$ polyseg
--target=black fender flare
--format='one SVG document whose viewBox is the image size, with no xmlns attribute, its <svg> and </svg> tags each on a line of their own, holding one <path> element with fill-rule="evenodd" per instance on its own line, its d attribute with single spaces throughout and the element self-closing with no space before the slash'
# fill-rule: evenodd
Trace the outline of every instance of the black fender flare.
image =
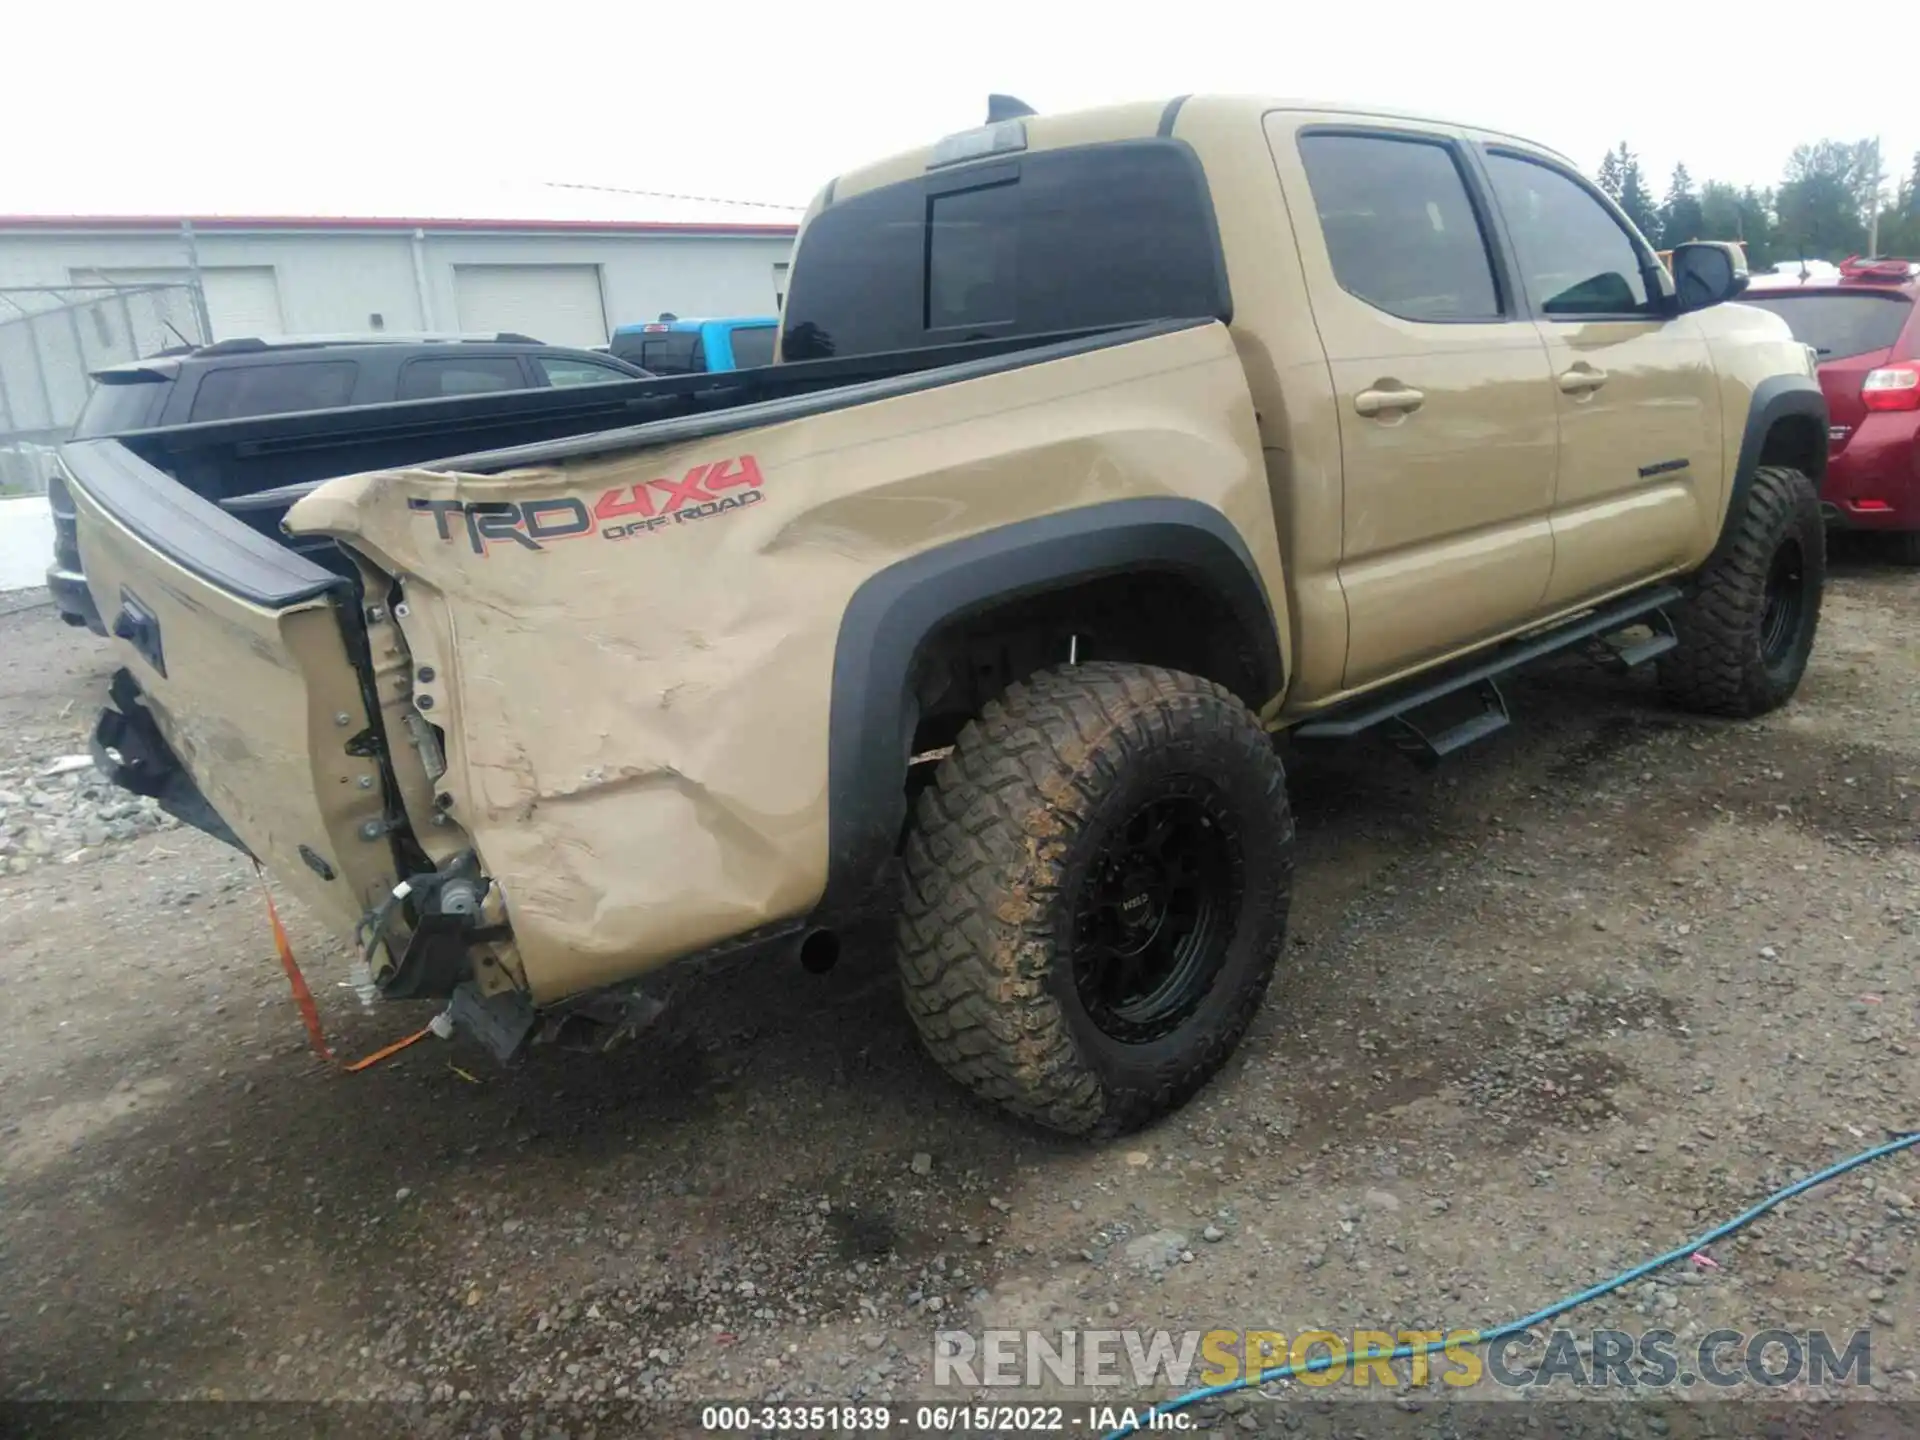
<svg viewBox="0 0 1920 1440">
<path fill-rule="evenodd" d="M 1717 562 L 1731 543 L 1736 521 L 1744 508 L 1769 435 L 1778 423 L 1793 416 L 1805 417 L 1817 425 L 1814 467 L 1809 476 L 1818 485 L 1826 465 L 1829 411 L 1817 378 L 1797 375 L 1778 375 L 1765 378 L 1755 387 L 1747 413 L 1741 444 L 1718 541 L 1702 570 Z"/>
<path fill-rule="evenodd" d="M 913 692 L 916 664 L 928 639 L 944 625 L 1002 603 L 1133 569 L 1178 573 L 1195 581 L 1219 600 L 1253 643 L 1259 704 L 1281 692 L 1285 678 L 1274 612 L 1246 542 L 1222 512 L 1197 500 L 1145 496 L 1105 502 L 995 528 L 906 557 L 866 579 L 850 598 L 838 629 L 832 675 L 828 769 L 828 874 L 817 917 L 826 924 L 865 908 L 889 870 L 906 817 L 905 780 L 919 710 Z"/>
</svg>

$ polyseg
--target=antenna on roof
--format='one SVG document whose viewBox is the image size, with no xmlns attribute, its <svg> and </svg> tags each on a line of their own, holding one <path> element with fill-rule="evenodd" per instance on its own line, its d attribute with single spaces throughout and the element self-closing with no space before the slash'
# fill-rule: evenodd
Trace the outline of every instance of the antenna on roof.
<svg viewBox="0 0 1920 1440">
<path fill-rule="evenodd" d="M 994 93 L 989 95 L 987 123 L 993 124 L 1008 120 L 1037 115 L 1038 112 L 1024 102 L 1012 96 Z"/>
</svg>

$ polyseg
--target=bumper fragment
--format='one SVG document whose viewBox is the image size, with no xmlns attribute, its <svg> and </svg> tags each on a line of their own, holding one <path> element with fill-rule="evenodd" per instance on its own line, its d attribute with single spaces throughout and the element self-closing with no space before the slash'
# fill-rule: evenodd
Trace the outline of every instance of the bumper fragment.
<svg viewBox="0 0 1920 1440">
<path fill-rule="evenodd" d="M 164 812 L 246 854 L 250 852 L 212 807 L 172 751 L 141 700 L 138 687 L 126 669 L 115 672 L 108 690 L 113 703 L 99 713 L 91 746 L 95 767 L 113 784 L 132 793 L 154 799 Z"/>
<path fill-rule="evenodd" d="M 59 614 L 65 622 L 76 627 L 83 626 L 104 637 L 107 632 L 99 615 L 83 574 L 57 562 L 46 571 L 46 584 Z"/>
</svg>

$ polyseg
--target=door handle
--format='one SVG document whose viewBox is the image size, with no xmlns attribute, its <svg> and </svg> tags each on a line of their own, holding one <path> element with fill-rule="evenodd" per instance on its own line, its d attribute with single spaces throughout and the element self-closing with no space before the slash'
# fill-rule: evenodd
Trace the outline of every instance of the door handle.
<svg viewBox="0 0 1920 1440">
<path fill-rule="evenodd" d="M 1361 416 L 1372 417 L 1391 412 L 1411 412 L 1419 409 L 1424 402 L 1424 393 L 1416 389 L 1401 387 L 1389 389 L 1370 389 L 1359 392 L 1354 399 L 1354 408 Z"/>
<path fill-rule="evenodd" d="M 1605 384 L 1608 377 L 1603 370 L 1583 365 L 1562 373 L 1557 378 L 1558 387 L 1562 392 L 1572 395 L 1586 394 L 1595 391 Z"/>
</svg>

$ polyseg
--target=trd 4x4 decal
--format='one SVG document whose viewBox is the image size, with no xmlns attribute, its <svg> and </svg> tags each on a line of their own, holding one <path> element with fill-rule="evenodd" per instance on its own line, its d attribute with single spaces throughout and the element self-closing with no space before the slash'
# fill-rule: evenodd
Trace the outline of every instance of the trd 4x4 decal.
<svg viewBox="0 0 1920 1440">
<path fill-rule="evenodd" d="M 605 491 L 590 510 L 582 499 L 567 496 L 518 502 L 408 498 L 409 511 L 434 517 L 440 540 L 453 541 L 457 523 L 475 554 L 488 555 L 492 544 L 506 542 L 539 552 L 552 542 L 586 536 L 598 528 L 602 539 L 618 541 L 647 534 L 666 526 L 706 518 L 762 501 L 764 479 L 755 456 L 747 455 L 692 467 L 679 481 L 663 477 Z"/>
</svg>

